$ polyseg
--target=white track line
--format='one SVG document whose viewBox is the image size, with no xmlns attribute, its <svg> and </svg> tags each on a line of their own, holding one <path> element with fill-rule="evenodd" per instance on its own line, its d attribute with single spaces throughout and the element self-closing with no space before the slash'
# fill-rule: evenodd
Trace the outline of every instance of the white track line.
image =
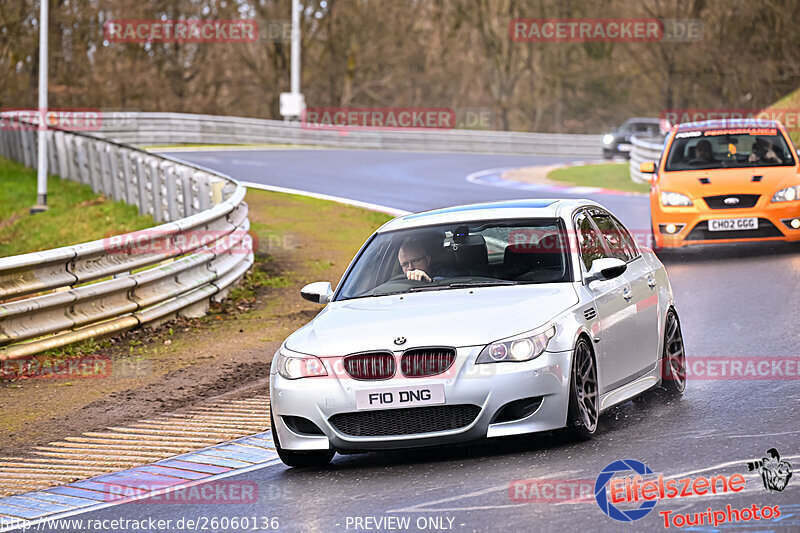
<svg viewBox="0 0 800 533">
<path fill-rule="evenodd" d="M 269 185 L 246 181 L 239 182 L 249 188 L 300 195 L 325 200 L 332 201 L 385 213 L 395 216 L 404 216 L 412 212 L 378 204 L 329 195 L 296 189 Z"/>
</svg>

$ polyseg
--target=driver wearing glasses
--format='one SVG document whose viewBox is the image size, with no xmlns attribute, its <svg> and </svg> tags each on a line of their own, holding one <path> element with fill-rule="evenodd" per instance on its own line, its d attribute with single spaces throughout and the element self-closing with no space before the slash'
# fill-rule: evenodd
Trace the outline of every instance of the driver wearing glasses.
<svg viewBox="0 0 800 533">
<path fill-rule="evenodd" d="M 454 276 L 455 273 L 431 267 L 431 256 L 423 243 L 419 241 L 409 239 L 402 244 L 398 252 L 398 260 L 403 271 L 407 279 L 412 280 L 431 282 Z"/>
</svg>

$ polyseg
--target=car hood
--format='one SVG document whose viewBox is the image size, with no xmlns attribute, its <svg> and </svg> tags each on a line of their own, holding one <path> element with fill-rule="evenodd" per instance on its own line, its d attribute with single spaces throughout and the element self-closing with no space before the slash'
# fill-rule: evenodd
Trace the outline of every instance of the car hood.
<svg viewBox="0 0 800 533">
<path fill-rule="evenodd" d="M 667 190 L 687 194 L 693 198 L 729 194 L 759 194 L 771 197 L 779 189 L 799 184 L 800 180 L 795 166 L 784 166 L 780 167 L 762 167 L 698 170 L 676 171 L 666 172 L 659 177 L 659 186 L 661 190 Z M 704 178 L 708 179 L 709 184 L 702 184 L 699 180 Z M 753 176 L 761 176 L 760 181 L 753 181 Z"/>
<path fill-rule="evenodd" d="M 555 316 L 578 303 L 578 296 L 572 283 L 544 284 L 457 289 L 354 299 L 331 303 L 311 322 L 291 335 L 286 341 L 287 348 L 298 352 L 322 356 L 338 356 L 369 350 L 399 350 L 393 341 L 399 337 L 406 337 L 402 349 L 420 346 L 475 346 L 523 333 L 544 325 Z"/>
</svg>

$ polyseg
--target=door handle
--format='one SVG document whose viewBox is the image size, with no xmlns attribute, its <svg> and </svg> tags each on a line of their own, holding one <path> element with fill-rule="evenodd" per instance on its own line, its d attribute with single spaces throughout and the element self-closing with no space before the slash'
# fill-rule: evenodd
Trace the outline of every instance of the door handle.
<svg viewBox="0 0 800 533">
<path fill-rule="evenodd" d="M 629 288 L 625 288 L 623 291 L 622 295 L 625 300 L 629 302 L 632 298 L 632 293 L 630 289 Z"/>
<path fill-rule="evenodd" d="M 655 278 L 653 277 L 648 277 L 647 283 L 650 288 L 653 289 L 656 287 L 657 283 Z"/>
</svg>

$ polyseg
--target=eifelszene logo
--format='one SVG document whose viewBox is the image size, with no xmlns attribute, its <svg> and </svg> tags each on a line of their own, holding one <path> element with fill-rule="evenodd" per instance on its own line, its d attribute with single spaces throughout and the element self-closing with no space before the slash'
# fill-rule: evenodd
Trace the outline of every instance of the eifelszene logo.
<svg viewBox="0 0 800 533">
<path fill-rule="evenodd" d="M 792 467 L 787 461 L 781 460 L 779 452 L 774 447 L 767 451 L 768 456 L 761 459 L 747 462 L 748 471 L 757 471 L 762 479 L 765 489 L 771 492 L 783 492 L 792 476 Z"/>
</svg>

